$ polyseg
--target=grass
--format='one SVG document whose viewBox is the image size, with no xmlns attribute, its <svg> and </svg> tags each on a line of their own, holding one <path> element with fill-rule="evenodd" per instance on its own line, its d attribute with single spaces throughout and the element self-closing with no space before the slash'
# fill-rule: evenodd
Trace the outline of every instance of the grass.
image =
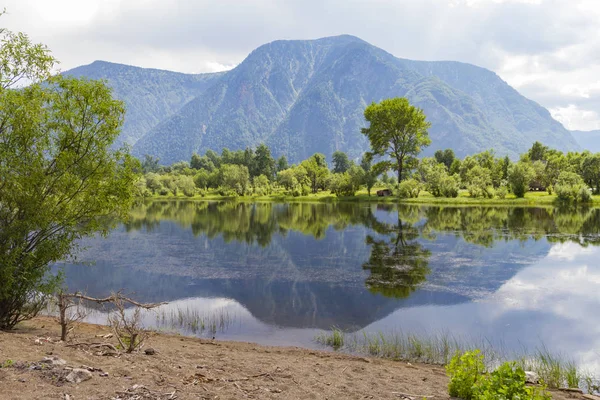
<svg viewBox="0 0 600 400">
<path fill-rule="evenodd" d="M 197 310 L 188 307 L 184 308 L 168 309 L 163 308 L 156 312 L 156 324 L 158 328 L 179 329 L 186 330 L 194 334 L 208 333 L 213 336 L 218 332 L 225 332 L 228 327 L 234 322 L 235 317 L 231 315 L 226 310 L 219 310 L 210 314 L 204 314 Z"/>
<path fill-rule="evenodd" d="M 550 352 L 544 344 L 532 352 L 522 352 L 520 355 L 506 351 L 500 346 L 493 346 L 488 340 L 469 340 L 459 339 L 447 333 L 442 333 L 434 335 L 418 335 L 399 332 L 383 333 L 347 333 L 335 328 L 314 337 L 316 342 L 335 349 L 357 354 L 374 356 L 388 359 L 446 365 L 455 354 L 479 349 L 485 358 L 488 369 L 493 369 L 506 361 L 515 360 L 524 370 L 536 372 L 549 388 L 567 387 L 572 388 L 581 388 L 591 393 L 599 393 L 599 380 L 590 373 L 581 370 L 573 360 L 562 355 Z"/>
<path fill-rule="evenodd" d="M 215 192 L 200 196 L 187 197 L 182 194 L 176 196 L 171 194 L 164 196 L 155 195 L 151 198 L 162 199 L 220 200 L 234 200 L 242 202 L 337 202 L 382 203 L 419 204 L 474 205 L 498 205 L 521 206 L 551 206 L 556 203 L 557 195 L 550 195 L 546 192 L 527 192 L 524 198 L 517 198 L 510 193 L 505 199 L 496 198 L 490 199 L 470 197 L 466 190 L 461 190 L 458 197 L 454 198 L 435 197 L 426 191 L 421 192 L 418 198 L 399 198 L 395 196 L 381 197 L 376 197 L 376 191 L 384 188 L 373 188 L 370 197 L 365 189 L 358 191 L 355 196 L 339 197 L 327 191 L 296 197 L 280 192 L 262 196 L 221 196 Z M 600 195 L 594 195 L 591 204 L 600 205 Z"/>
</svg>

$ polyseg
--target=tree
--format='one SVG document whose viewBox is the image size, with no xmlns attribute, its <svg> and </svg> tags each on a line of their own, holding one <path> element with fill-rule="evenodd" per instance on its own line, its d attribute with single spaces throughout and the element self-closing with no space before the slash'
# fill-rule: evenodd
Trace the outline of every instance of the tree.
<svg viewBox="0 0 600 400">
<path fill-rule="evenodd" d="M 343 173 L 347 171 L 350 167 L 351 163 L 346 153 L 339 151 L 335 151 L 332 156 L 333 164 L 333 173 Z"/>
<path fill-rule="evenodd" d="M 547 146 L 541 145 L 543 144 L 537 141 L 536 141 L 528 151 L 527 155 L 528 155 L 530 161 L 545 161 L 546 159 L 546 154 L 549 150 Z"/>
<path fill-rule="evenodd" d="M 403 171 L 415 163 L 417 155 L 421 152 L 422 148 L 428 146 L 431 142 L 427 131 L 431 125 L 427 120 L 422 110 L 411 105 L 406 98 L 385 99 L 380 103 L 373 103 L 367 107 L 364 113 L 366 120 L 370 122 L 370 127 L 362 129 L 362 133 L 368 137 L 374 154 L 382 156 L 387 155 L 392 158 L 393 163 L 388 162 L 388 166 L 392 167 L 397 171 L 398 183 L 402 180 Z"/>
<path fill-rule="evenodd" d="M 221 165 L 221 157 L 214 151 L 209 149 L 209 150 L 206 151 L 205 155 L 213 164 L 215 168 L 219 168 Z"/>
<path fill-rule="evenodd" d="M 308 159 L 303 161 L 300 165 L 306 170 L 307 176 L 309 180 L 312 193 L 317 193 L 318 190 L 324 188 L 326 180 L 329 175 L 329 171 L 326 164 L 324 155 L 320 153 L 316 153 Z"/>
<path fill-rule="evenodd" d="M 445 150 L 437 150 L 434 155 L 435 158 L 437 162 L 445 165 L 448 171 L 450 171 L 451 166 L 455 159 L 455 155 L 453 150 L 451 149 L 447 149 Z"/>
<path fill-rule="evenodd" d="M 194 153 L 192 156 L 190 163 L 190 166 L 192 169 L 199 170 L 203 169 L 209 172 L 212 172 L 215 168 L 216 167 L 213 161 L 207 156 L 199 156 L 198 154 Z"/>
<path fill-rule="evenodd" d="M 270 150 L 265 144 L 261 144 L 256 148 L 254 159 L 252 176 L 255 177 L 262 175 L 266 176 L 269 180 L 272 179 L 275 174 L 275 161 L 271 154 Z"/>
<path fill-rule="evenodd" d="M 140 163 L 129 155 L 126 149 L 111 150 L 111 146 L 119 135 L 125 110 L 122 102 L 113 99 L 109 88 L 103 82 L 50 75 L 55 62 L 46 46 L 31 43 L 25 34 L 0 29 L 0 310 L 0 329 L 9 329 L 19 322 L 35 316 L 43 306 L 45 297 L 56 289 L 61 281 L 50 274 L 49 264 L 71 257 L 76 249 L 75 241 L 96 232 L 107 233 L 111 227 L 106 217 L 125 218 L 132 204 L 137 176 L 133 170 L 141 167 Z M 26 87 L 16 87 L 24 78 L 30 84 Z"/>
<path fill-rule="evenodd" d="M 522 161 L 512 165 L 509 174 L 509 183 L 513 192 L 517 197 L 522 198 L 525 194 L 529 187 L 529 183 L 533 178 L 535 174 L 530 164 Z"/>
<path fill-rule="evenodd" d="M 225 188 L 234 192 L 241 197 L 246 193 L 250 183 L 250 175 L 247 167 L 243 165 L 225 164 L 220 167 L 221 183 Z"/>
<path fill-rule="evenodd" d="M 596 153 L 587 157 L 582 160 L 581 169 L 581 175 L 586 184 L 592 188 L 596 194 L 600 194 L 600 153 Z"/>
<path fill-rule="evenodd" d="M 289 165 L 287 159 L 285 155 L 282 155 L 277 161 L 277 172 L 279 172 L 285 170 L 289 168 Z"/>
<path fill-rule="evenodd" d="M 377 178 L 378 174 L 375 168 L 373 168 L 372 161 L 372 155 L 369 153 L 365 153 L 362 158 L 360 166 L 363 170 L 363 178 L 362 183 L 366 186 L 369 196 L 371 196 L 371 190 L 377 182 Z"/>
<path fill-rule="evenodd" d="M 142 167 L 142 171 L 144 174 L 149 173 L 156 172 L 160 169 L 159 162 L 159 158 L 146 154 L 143 161 L 141 165 Z"/>
</svg>

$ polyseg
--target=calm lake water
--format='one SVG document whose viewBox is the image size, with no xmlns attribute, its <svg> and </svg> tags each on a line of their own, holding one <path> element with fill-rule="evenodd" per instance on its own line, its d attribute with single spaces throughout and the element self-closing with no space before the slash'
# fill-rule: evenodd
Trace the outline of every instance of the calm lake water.
<svg viewBox="0 0 600 400">
<path fill-rule="evenodd" d="M 85 291 L 91 296 L 103 296 L 121 289 L 143 302 L 170 302 L 158 314 L 146 315 L 144 322 L 153 327 L 177 329 L 189 334 L 278 345 L 318 346 L 313 337 L 334 326 L 349 332 L 409 332 L 430 334 L 449 332 L 456 337 L 484 339 L 510 350 L 533 349 L 543 343 L 551 350 L 568 354 L 590 370 L 600 371 L 600 213 L 600 209 L 583 209 L 576 212 L 550 208 L 446 207 L 355 204 L 258 204 L 176 201 L 154 201 L 133 209 L 131 221 L 116 228 L 107 238 L 86 239 L 78 261 L 87 265 L 64 264 L 68 289 Z M 205 326 L 177 325 L 179 315 L 192 315 L 205 322 Z M 101 322 L 105 315 L 92 317 Z"/>
</svg>

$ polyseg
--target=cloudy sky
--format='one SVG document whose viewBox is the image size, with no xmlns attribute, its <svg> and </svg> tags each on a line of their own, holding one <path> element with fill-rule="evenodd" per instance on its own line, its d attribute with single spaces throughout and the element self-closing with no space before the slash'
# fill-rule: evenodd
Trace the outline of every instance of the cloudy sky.
<svg viewBox="0 0 600 400">
<path fill-rule="evenodd" d="M 357 36 L 401 58 L 424 60 L 453 60 L 467 62 L 491 69 L 526 96 L 548 108 L 567 128 L 585 130 L 600 129 L 600 0 L 212 0 L 3 0 L 8 14 L 0 18 L 0 26 L 28 33 L 33 40 L 47 44 L 61 62 L 61 69 L 66 70 L 98 59 L 147 67 L 161 68 L 184 72 L 208 72 L 232 68 L 243 60 L 250 51 L 264 43 L 279 39 L 309 39 L 346 33 Z"/>
</svg>

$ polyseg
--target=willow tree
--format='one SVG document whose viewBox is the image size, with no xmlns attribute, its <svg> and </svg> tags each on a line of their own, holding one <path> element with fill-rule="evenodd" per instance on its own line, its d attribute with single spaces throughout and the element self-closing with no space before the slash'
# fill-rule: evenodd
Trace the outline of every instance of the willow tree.
<svg viewBox="0 0 600 400">
<path fill-rule="evenodd" d="M 119 134 L 124 115 L 124 105 L 113 99 L 109 88 L 102 82 L 51 75 L 56 62 L 47 48 L 40 44 L 33 44 L 25 34 L 0 29 L 0 329 L 9 329 L 19 322 L 35 316 L 43 306 L 45 296 L 51 293 L 59 283 L 59 279 L 50 273 L 50 264 L 74 256 L 78 238 L 100 232 L 106 234 L 111 225 L 106 222 L 117 216 L 125 216 L 133 200 L 133 189 L 135 160 L 124 150 L 111 150 L 111 146 Z"/>
<path fill-rule="evenodd" d="M 406 98 L 393 98 L 384 100 L 379 103 L 373 103 L 365 109 L 364 116 L 371 126 L 362 129 L 362 133 L 368 137 L 373 154 L 381 156 L 389 156 L 392 161 L 383 161 L 382 164 L 397 171 L 398 182 L 402 181 L 402 175 L 404 170 L 415 165 L 417 160 L 416 158 L 423 148 L 429 145 L 431 141 L 428 135 L 428 130 L 431 125 L 426 119 L 424 112 L 419 108 L 412 106 Z"/>
</svg>

